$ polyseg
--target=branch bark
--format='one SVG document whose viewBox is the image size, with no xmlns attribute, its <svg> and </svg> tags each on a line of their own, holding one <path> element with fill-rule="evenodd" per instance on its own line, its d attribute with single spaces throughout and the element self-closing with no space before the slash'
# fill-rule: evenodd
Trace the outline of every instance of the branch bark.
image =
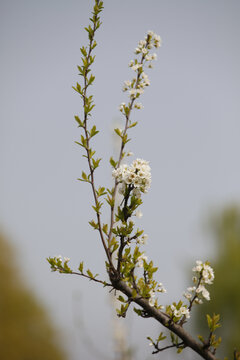
<svg viewBox="0 0 240 360">
<path fill-rule="evenodd" d="M 152 317 L 160 323 L 169 330 L 175 334 L 184 342 L 185 346 L 190 348 L 200 355 L 203 359 L 210 360 L 218 360 L 210 350 L 203 347 L 203 344 L 197 341 L 180 325 L 172 322 L 166 314 L 159 310 L 154 307 L 150 306 L 148 300 L 141 297 L 137 296 L 133 299 L 133 293 L 130 287 L 126 285 L 126 283 L 121 280 L 117 280 L 113 278 L 110 278 L 114 288 L 124 293 L 127 297 L 132 299 L 132 302 L 134 302 L 140 306 L 148 313 L 150 317 Z"/>
</svg>

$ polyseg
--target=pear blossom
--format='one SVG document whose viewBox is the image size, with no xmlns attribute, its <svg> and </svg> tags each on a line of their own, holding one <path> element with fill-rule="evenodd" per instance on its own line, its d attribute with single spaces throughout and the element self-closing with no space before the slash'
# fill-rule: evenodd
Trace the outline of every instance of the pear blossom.
<svg viewBox="0 0 240 360">
<path fill-rule="evenodd" d="M 185 318 L 190 318 L 190 314 L 189 309 L 185 306 L 180 307 L 180 309 L 177 309 L 175 305 L 172 304 L 171 307 L 172 312 L 174 316 L 175 317 L 180 319 L 183 316 L 187 317 Z"/>
<path fill-rule="evenodd" d="M 134 107 L 137 109 L 143 109 L 143 105 L 142 104 L 138 102 L 139 103 L 135 103 Z"/>
<path fill-rule="evenodd" d="M 139 210 L 137 210 L 135 214 L 135 215 L 137 218 L 141 218 L 143 215 L 143 213 Z"/>
<path fill-rule="evenodd" d="M 155 292 L 152 290 L 150 290 L 149 295 L 150 293 L 149 304 L 149 305 L 153 307 L 155 303 Z"/>
<path fill-rule="evenodd" d="M 157 291 L 161 293 L 166 293 L 167 292 L 165 288 L 164 288 L 162 283 L 160 282 L 158 285 Z"/>
<path fill-rule="evenodd" d="M 146 193 L 148 190 L 150 186 L 151 182 L 151 174 L 150 170 L 151 170 L 148 162 L 142 159 L 135 159 L 130 166 L 126 165 L 122 165 L 121 164 L 119 168 L 113 170 L 112 174 L 115 179 L 120 183 L 124 183 L 127 185 L 133 185 L 133 187 L 140 190 L 141 192 Z"/>
<path fill-rule="evenodd" d="M 138 266 L 142 268 L 145 260 L 146 262 L 147 260 L 147 256 L 143 254 L 142 254 L 138 257 L 137 262 Z"/>
<path fill-rule="evenodd" d="M 204 298 L 209 301 L 210 300 L 210 296 L 209 291 L 202 285 L 198 285 L 200 286 L 196 289 L 196 293 L 201 293 Z"/>
</svg>

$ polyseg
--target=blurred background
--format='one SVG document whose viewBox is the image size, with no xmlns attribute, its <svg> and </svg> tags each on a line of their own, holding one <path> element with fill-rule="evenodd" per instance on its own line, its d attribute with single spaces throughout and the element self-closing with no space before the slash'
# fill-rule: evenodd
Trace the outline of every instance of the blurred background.
<svg viewBox="0 0 240 360">
<path fill-rule="evenodd" d="M 161 328 L 151 320 L 139 319 L 129 311 L 126 321 L 117 321 L 111 297 L 105 289 L 78 277 L 51 273 L 45 257 L 61 254 L 71 258 L 70 264 L 74 269 L 83 259 L 87 267 L 105 277 L 104 254 L 97 236 L 87 223 L 93 217 L 91 192 L 86 185 L 76 180 L 87 166 L 80 150 L 74 141 L 79 139 L 80 133 L 74 119 L 75 114 L 81 115 L 81 100 L 71 88 L 79 78 L 76 65 L 80 63 L 80 46 L 87 44 L 87 35 L 83 29 L 88 23 L 93 1 L 75 0 L 0 0 L 0 44 L 1 48 L 0 87 L 1 100 L 0 115 L 0 232 L 0 347 L 5 360 L 62 359 L 74 360 L 111 359 L 153 359 L 146 336 L 157 337 Z M 98 155 L 104 159 L 98 173 L 98 185 L 111 186 L 111 170 L 107 160 L 116 150 L 113 128 L 123 120 L 117 106 L 127 99 L 121 89 L 124 80 L 130 79 L 133 75 L 128 66 L 138 42 L 150 29 L 161 35 L 163 44 L 158 53 L 158 59 L 152 70 L 147 71 L 151 84 L 142 97 L 143 109 L 132 117 L 140 123 L 133 129 L 128 149 L 137 157 L 149 160 L 152 170 L 152 186 L 141 207 L 144 216 L 138 223 L 150 237 L 145 252 L 160 267 L 156 277 L 168 289 L 162 300 L 163 304 L 178 300 L 191 281 L 191 268 L 197 259 L 210 260 L 215 268 L 216 281 L 211 290 L 212 302 L 193 311 L 193 331 L 203 334 L 206 329 L 205 312 L 221 312 L 224 326 L 218 332 L 224 339 L 223 354 L 232 353 L 232 347 L 240 345 L 239 283 L 240 273 L 240 173 L 239 164 L 240 142 L 240 72 L 239 68 L 240 60 L 240 2 L 236 0 L 181 0 L 141 0 L 121 1 L 105 0 L 102 18 L 103 24 L 97 35 L 96 61 L 94 66 L 95 84 L 92 89 L 95 97 L 94 121 L 101 132 L 94 142 Z M 168 360 L 175 358 L 175 351 L 161 353 L 161 359 Z M 194 355 L 186 350 L 181 359 L 193 359 Z"/>
</svg>

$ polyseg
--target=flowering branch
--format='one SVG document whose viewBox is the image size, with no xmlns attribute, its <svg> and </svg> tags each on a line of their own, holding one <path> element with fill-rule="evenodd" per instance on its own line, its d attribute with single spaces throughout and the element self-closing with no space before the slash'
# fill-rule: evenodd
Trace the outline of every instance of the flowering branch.
<svg viewBox="0 0 240 360">
<path fill-rule="evenodd" d="M 98 274 L 94 275 L 89 269 L 84 273 L 82 261 L 79 266 L 77 273 L 69 267 L 69 258 L 51 257 L 47 258 L 52 270 L 67 274 L 76 274 L 121 292 L 118 298 L 121 305 L 117 312 L 118 316 L 125 317 L 132 303 L 141 307 L 133 310 L 143 318 L 152 317 L 170 332 L 171 344 L 160 348 L 159 343 L 167 337 L 161 332 L 156 342 L 148 337 L 155 349 L 152 354 L 171 348 L 176 348 L 178 353 L 188 346 L 206 360 L 217 360 L 215 352 L 222 339 L 216 337 L 214 332 L 219 326 L 219 315 L 207 316 L 208 325 L 210 332 L 207 341 L 200 335 L 196 341 L 183 327 L 188 320 L 194 305 L 202 304 L 204 300 L 210 301 L 210 295 L 205 285 L 212 285 L 214 278 L 214 273 L 209 263 L 198 261 L 193 269 L 194 275 L 192 280 L 194 285 L 183 294 L 189 303 L 188 305 L 181 300 L 165 306 L 158 304 L 157 292 L 163 295 L 166 291 L 162 284 L 154 279 L 155 272 L 158 270 L 141 249 L 141 246 L 146 244 L 148 237 L 142 229 L 135 228 L 134 217 L 143 217 L 138 207 L 143 204 L 142 195 L 147 193 L 151 184 L 151 169 L 148 161 L 138 158 L 130 164 L 122 164 L 122 160 L 131 153 L 126 153 L 125 147 L 130 140 L 128 136 L 128 130 L 136 126 L 137 122 L 132 123 L 131 118 L 132 111 L 142 109 L 143 105 L 137 101 L 150 84 L 148 76 L 145 72 L 145 67 L 152 68 L 152 61 L 157 59 L 157 55 L 151 52 L 153 48 L 159 48 L 161 44 L 161 38 L 152 31 L 148 31 L 144 40 L 140 40 L 135 51 L 136 58 L 130 62 L 129 66 L 135 73 L 133 79 L 124 82 L 123 91 L 128 93 L 128 102 L 120 104 L 119 110 L 124 117 L 124 129 L 115 128 L 115 133 L 120 137 L 121 141 L 118 159 L 110 158 L 110 163 L 113 168 L 112 173 L 114 180 L 114 188 L 96 187 L 95 180 L 95 171 L 99 166 L 101 159 L 94 156 L 96 152 L 91 146 L 93 137 L 99 133 L 95 124 L 90 129 L 89 124 L 94 106 L 92 95 L 88 95 L 88 87 L 93 84 L 95 78 L 91 72 L 91 66 L 95 59 L 92 53 L 97 44 L 95 38 L 95 33 L 101 24 L 99 15 L 103 8 L 103 1 L 95 0 L 91 21 L 91 25 L 85 28 L 88 34 L 89 42 L 88 46 L 80 48 L 82 55 L 82 65 L 78 66 L 79 74 L 83 79 L 83 86 L 77 83 L 74 89 L 81 97 L 83 109 L 82 121 L 77 114 L 75 118 L 82 132 L 80 142 L 75 142 L 86 150 L 84 156 L 87 160 L 89 174 L 82 171 L 82 176 L 79 180 L 91 184 L 94 202 L 92 207 L 96 214 L 96 219 L 89 222 L 93 229 L 98 231 L 107 258 L 106 269 L 110 282 L 97 279 Z M 102 196 L 110 207 L 110 224 L 104 224 L 101 219 L 101 213 L 103 205 Z M 121 202 L 117 204 L 117 194 L 121 195 Z"/>
</svg>

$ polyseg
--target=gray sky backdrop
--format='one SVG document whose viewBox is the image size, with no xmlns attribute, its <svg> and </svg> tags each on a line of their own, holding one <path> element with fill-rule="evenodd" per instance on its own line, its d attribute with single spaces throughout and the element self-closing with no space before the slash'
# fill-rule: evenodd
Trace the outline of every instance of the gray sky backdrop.
<svg viewBox="0 0 240 360">
<path fill-rule="evenodd" d="M 139 126 L 132 131 L 132 141 L 128 148 L 138 157 L 149 160 L 152 170 L 152 185 L 142 207 L 144 215 L 140 222 L 150 237 L 145 251 L 159 266 L 158 279 L 164 283 L 168 291 L 162 302 L 177 300 L 187 285 L 185 272 L 197 258 L 213 258 L 213 249 L 209 239 L 202 229 L 202 223 L 212 209 L 220 208 L 227 203 L 240 201 L 240 172 L 239 167 L 240 139 L 240 68 L 240 2 L 236 0 L 145 0 L 118 1 L 106 0 L 102 18 L 103 24 L 97 36 L 96 62 L 94 66 L 96 81 L 93 89 L 97 106 L 93 117 L 102 133 L 95 141 L 99 156 L 105 158 L 98 174 L 98 184 L 110 186 L 111 172 L 108 161 L 114 147 L 112 134 L 113 124 L 122 120 L 117 106 L 127 98 L 121 90 L 123 81 L 132 78 L 133 72 L 127 67 L 138 41 L 144 38 L 146 31 L 152 30 L 161 35 L 163 43 L 153 70 L 148 71 L 151 82 L 142 99 L 144 110 L 135 113 L 133 117 L 139 121 Z M 21 0 L 0 0 L 0 45 L 1 49 L 0 86 L 1 103 L 0 112 L 0 159 L 1 163 L 0 194 L 1 226 L 17 246 L 19 260 L 30 284 L 51 311 L 53 320 L 67 331 L 64 344 L 69 350 L 71 360 L 97 358 L 92 345 L 83 346 L 82 321 L 96 348 L 108 359 L 112 348 L 112 315 L 106 290 L 83 279 L 50 273 L 45 257 L 60 254 L 71 257 L 73 267 L 82 260 L 94 271 L 104 275 L 104 255 L 99 240 L 87 223 L 92 217 L 90 188 L 76 180 L 86 166 L 80 148 L 73 143 L 80 135 L 73 116 L 80 113 L 81 101 L 71 87 L 79 78 L 76 65 L 80 63 L 80 47 L 88 41 L 83 27 L 87 25 L 93 1 L 81 0 Z M 150 320 L 139 320 L 129 313 L 130 340 L 138 350 L 138 360 L 151 358 L 145 335 L 157 335 L 159 328 Z M 170 359 L 175 355 L 166 353 L 163 359 Z"/>
</svg>

